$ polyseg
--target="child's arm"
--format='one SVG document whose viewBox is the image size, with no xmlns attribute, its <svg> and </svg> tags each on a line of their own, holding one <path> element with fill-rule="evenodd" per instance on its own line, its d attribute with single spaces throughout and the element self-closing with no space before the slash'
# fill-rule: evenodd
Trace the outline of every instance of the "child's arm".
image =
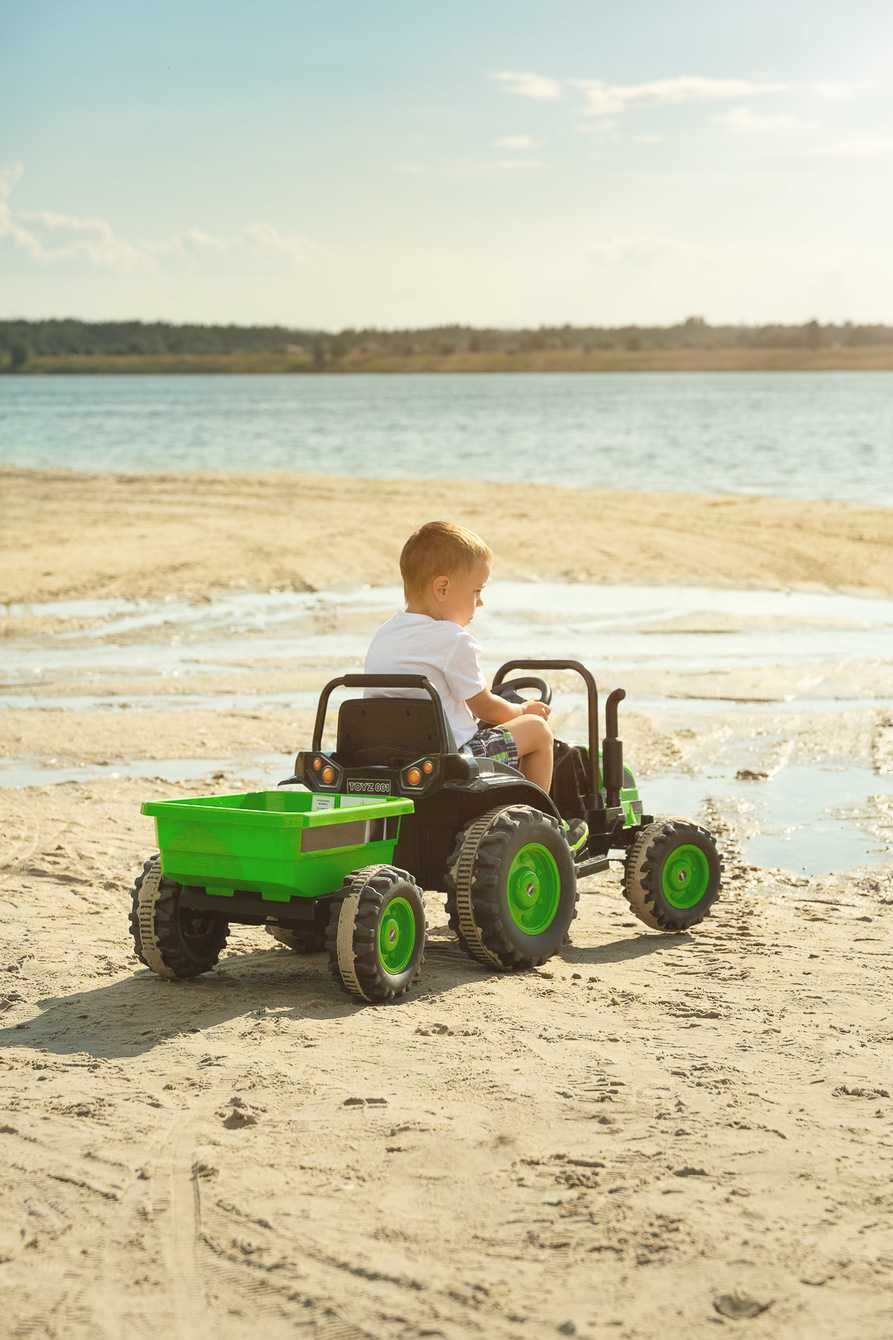
<svg viewBox="0 0 893 1340">
<path fill-rule="evenodd" d="M 466 700 L 467 706 L 477 719 L 488 724 L 501 725 L 522 715 L 528 714 L 548 718 L 551 709 L 545 704 L 538 701 L 531 701 L 520 704 L 511 703 L 486 689 Z"/>
</svg>

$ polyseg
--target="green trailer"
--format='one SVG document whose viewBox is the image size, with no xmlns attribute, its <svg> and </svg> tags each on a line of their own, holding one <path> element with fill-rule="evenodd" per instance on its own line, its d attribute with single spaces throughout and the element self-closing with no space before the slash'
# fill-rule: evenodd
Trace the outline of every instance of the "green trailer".
<svg viewBox="0 0 893 1340">
<path fill-rule="evenodd" d="M 409 874 L 391 865 L 403 817 L 414 812 L 413 799 L 397 796 L 316 795 L 302 788 L 143 803 L 142 814 L 154 818 L 159 854 L 146 862 L 133 890 L 131 925 L 137 956 L 158 975 L 174 979 L 193 977 L 213 967 L 224 947 L 231 921 L 265 925 L 293 949 L 323 949 L 329 938 L 337 978 L 351 994 L 367 1000 L 386 1000 L 400 993 L 416 974 L 425 948 L 425 920 L 421 890 Z"/>
</svg>

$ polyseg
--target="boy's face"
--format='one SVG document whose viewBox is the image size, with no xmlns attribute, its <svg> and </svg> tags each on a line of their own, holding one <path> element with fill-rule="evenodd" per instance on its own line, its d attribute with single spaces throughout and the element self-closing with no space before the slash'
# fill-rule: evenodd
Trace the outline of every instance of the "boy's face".
<svg viewBox="0 0 893 1340">
<path fill-rule="evenodd" d="M 440 618 L 465 626 L 472 620 L 477 609 L 483 604 L 482 594 L 490 575 L 490 565 L 484 560 L 478 560 L 471 568 L 461 569 L 449 576 L 442 576 L 434 579 L 433 592 Z"/>
</svg>

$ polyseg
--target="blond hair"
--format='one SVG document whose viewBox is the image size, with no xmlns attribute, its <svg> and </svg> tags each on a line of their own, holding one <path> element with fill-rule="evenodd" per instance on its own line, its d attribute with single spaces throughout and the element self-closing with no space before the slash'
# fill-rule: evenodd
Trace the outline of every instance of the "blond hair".
<svg viewBox="0 0 893 1340">
<path fill-rule="evenodd" d="M 449 576 L 460 570 L 469 568 L 478 560 L 490 562 L 492 551 L 483 539 L 473 532 L 452 522 L 428 522 L 415 531 L 405 543 L 400 556 L 400 568 L 406 596 L 420 594 L 431 580 L 440 575 Z"/>
</svg>

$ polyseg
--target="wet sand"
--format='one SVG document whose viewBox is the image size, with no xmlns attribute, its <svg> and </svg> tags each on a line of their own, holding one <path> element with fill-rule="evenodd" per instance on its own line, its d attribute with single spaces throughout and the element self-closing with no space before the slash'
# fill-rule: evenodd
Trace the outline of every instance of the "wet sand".
<svg viewBox="0 0 893 1340">
<path fill-rule="evenodd" d="M 154 842 L 141 800 L 276 783 L 311 730 L 313 698 L 325 679 L 350 667 L 392 593 L 328 594 L 333 582 L 391 582 L 400 539 L 420 515 L 455 514 L 448 488 L 321 481 L 108 478 L 2 472 L 8 610 L 2 632 L 0 849 L 0 1295 L 11 1336 L 245 1336 L 381 1337 L 712 1336 L 721 1324 L 763 1337 L 882 1340 L 893 1326 L 893 1034 L 888 991 L 893 958 L 893 668 L 890 603 L 778 602 L 791 586 L 891 594 L 891 512 L 745 500 L 622 499 L 601 524 L 580 521 L 580 500 L 560 490 L 523 491 L 530 528 L 485 526 L 489 495 L 462 519 L 488 530 L 503 578 L 566 578 L 725 586 L 724 606 L 671 589 L 625 613 L 615 597 L 542 605 L 498 584 L 477 628 L 491 672 L 515 637 L 539 655 L 581 654 L 607 687 L 624 684 L 623 739 L 644 795 L 678 793 L 717 834 L 726 863 L 724 898 L 704 924 L 685 936 L 654 935 L 632 917 L 620 893 L 620 870 L 585 882 L 571 946 L 536 973 L 495 977 L 462 955 L 437 895 L 427 895 L 431 943 L 420 986 L 395 1008 L 359 1008 L 336 990 L 322 956 L 297 957 L 252 928 L 235 928 L 220 968 L 192 983 L 164 983 L 135 962 L 127 933 L 128 886 Z M 868 798 L 809 820 L 841 838 L 841 866 L 815 873 L 809 824 L 772 816 L 789 790 L 858 775 Z M 571 676 L 556 676 L 555 729 L 574 739 L 583 723 Z M 770 837 L 781 857 L 756 861 L 750 843 Z M 638 559 L 606 560 L 635 533 Z M 265 594 L 272 587 L 308 592 L 306 603 Z M 87 605 L 48 609 L 39 602 L 80 598 Z M 42 783 L 11 786 L 27 766 Z M 171 779 L 194 762 L 207 775 Z"/>
</svg>

